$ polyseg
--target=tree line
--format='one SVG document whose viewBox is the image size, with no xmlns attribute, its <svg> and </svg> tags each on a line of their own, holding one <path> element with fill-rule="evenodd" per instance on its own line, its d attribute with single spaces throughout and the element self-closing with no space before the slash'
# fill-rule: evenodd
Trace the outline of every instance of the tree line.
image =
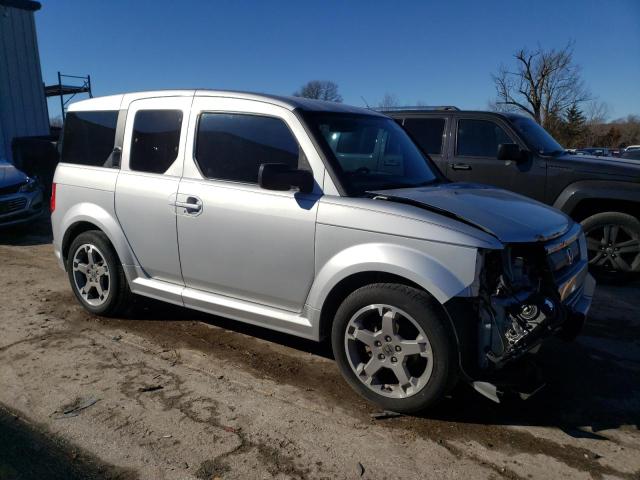
<svg viewBox="0 0 640 480">
<path fill-rule="evenodd" d="M 496 98 L 488 104 L 491 110 L 518 112 L 529 116 L 542 126 L 566 148 L 595 147 L 619 148 L 634 144 L 640 144 L 640 116 L 633 115 L 607 122 L 608 106 L 593 96 L 583 80 L 581 68 L 574 60 L 574 42 L 569 42 L 561 49 L 523 48 L 515 52 L 510 65 L 502 65 L 492 77 L 496 92 Z M 302 86 L 294 95 L 314 99 L 342 102 L 337 83 L 327 80 L 313 80 Z M 375 107 L 386 108 L 399 106 L 398 96 L 386 92 Z"/>
<path fill-rule="evenodd" d="M 500 111 L 513 111 L 529 115 L 547 130 L 566 148 L 587 147 L 591 146 L 617 148 L 640 143 L 640 116 L 633 115 L 610 122 L 605 121 L 608 113 L 606 104 L 597 100 L 589 91 L 582 78 L 581 67 L 574 62 L 574 43 L 570 42 L 561 49 L 544 49 L 540 47 L 532 50 L 525 48 L 515 51 L 511 65 L 501 65 L 497 73 L 492 75 L 496 91 L 496 99 L 490 103 L 490 108 Z"/>
</svg>

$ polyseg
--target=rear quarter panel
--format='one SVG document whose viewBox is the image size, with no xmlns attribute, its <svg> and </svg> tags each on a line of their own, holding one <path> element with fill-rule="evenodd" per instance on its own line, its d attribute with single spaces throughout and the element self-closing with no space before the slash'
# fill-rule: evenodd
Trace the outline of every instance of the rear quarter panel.
<svg viewBox="0 0 640 480">
<path fill-rule="evenodd" d="M 89 222 L 104 232 L 111 242 L 124 265 L 133 265 L 137 264 L 115 215 L 114 202 L 114 193 L 119 170 L 106 168 L 66 164 L 62 163 L 57 166 L 54 178 L 56 185 L 56 207 L 52 215 L 53 242 L 55 254 L 60 264 L 63 268 L 62 248 L 65 235 L 73 225 L 79 222 Z"/>
</svg>

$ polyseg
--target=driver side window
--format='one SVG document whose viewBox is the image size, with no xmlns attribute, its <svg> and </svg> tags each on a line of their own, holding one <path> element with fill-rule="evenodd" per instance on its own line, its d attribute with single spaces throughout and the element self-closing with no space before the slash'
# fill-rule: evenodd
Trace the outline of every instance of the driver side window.
<svg viewBox="0 0 640 480">
<path fill-rule="evenodd" d="M 463 119 L 458 121 L 457 134 L 456 154 L 459 156 L 467 156 L 496 158 L 499 143 L 515 143 L 504 130 L 504 129 L 494 122 L 485 120 Z"/>
<path fill-rule="evenodd" d="M 195 158 L 202 173 L 206 178 L 254 184 L 258 182 L 258 171 L 262 163 L 283 163 L 292 168 L 308 168 L 304 155 L 292 133 L 284 122 L 279 118 L 250 114 L 204 113 L 200 116 L 198 125 Z"/>
</svg>

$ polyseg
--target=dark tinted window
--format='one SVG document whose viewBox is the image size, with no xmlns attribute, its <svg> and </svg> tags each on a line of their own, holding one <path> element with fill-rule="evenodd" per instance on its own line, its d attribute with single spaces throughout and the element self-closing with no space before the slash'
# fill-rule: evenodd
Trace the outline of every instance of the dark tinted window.
<svg viewBox="0 0 640 480">
<path fill-rule="evenodd" d="M 404 127 L 418 144 L 425 153 L 432 154 L 441 154 L 443 139 L 443 135 L 445 124 L 445 119 L 441 118 L 407 118 L 404 123 Z"/>
<path fill-rule="evenodd" d="M 182 117 L 182 110 L 140 110 L 135 115 L 129 164 L 131 170 L 142 171 L 154 173 L 164 173 L 175 160 L 178 154 Z"/>
<path fill-rule="evenodd" d="M 458 120 L 457 148 L 457 154 L 463 156 L 469 156 L 496 157 L 497 153 L 498 145 L 502 143 L 514 143 L 511 139 L 500 126 L 491 121 L 479 120 Z"/>
<path fill-rule="evenodd" d="M 511 118 L 512 124 L 518 132 L 522 135 L 533 150 L 542 154 L 559 154 L 564 153 L 563 147 L 542 127 L 530 118 L 513 115 Z"/>
<path fill-rule="evenodd" d="M 259 167 L 263 163 L 284 163 L 293 168 L 298 168 L 300 153 L 298 145 L 290 130 L 282 120 L 273 117 L 239 114 L 204 113 L 200 118 L 197 135 L 196 150 L 196 159 L 204 176 L 208 178 L 229 180 L 248 183 L 257 183 Z"/>
<path fill-rule="evenodd" d="M 115 134 L 118 111 L 89 111 L 85 112 L 67 112 L 64 127 L 61 162 L 98 166 L 103 166 L 109 157 L 114 147 Z"/>
</svg>

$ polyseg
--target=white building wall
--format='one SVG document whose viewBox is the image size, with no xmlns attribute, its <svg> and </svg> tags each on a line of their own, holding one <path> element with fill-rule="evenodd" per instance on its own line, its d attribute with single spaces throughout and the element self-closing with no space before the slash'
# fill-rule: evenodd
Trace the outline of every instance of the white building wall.
<svg viewBox="0 0 640 480">
<path fill-rule="evenodd" d="M 38 49 L 33 8 L 39 7 L 38 2 L 0 1 L 0 156 L 11 160 L 11 142 L 14 137 L 42 135 L 49 135 L 49 123 Z M 19 7 L 26 4 L 25 8 Z"/>
</svg>

